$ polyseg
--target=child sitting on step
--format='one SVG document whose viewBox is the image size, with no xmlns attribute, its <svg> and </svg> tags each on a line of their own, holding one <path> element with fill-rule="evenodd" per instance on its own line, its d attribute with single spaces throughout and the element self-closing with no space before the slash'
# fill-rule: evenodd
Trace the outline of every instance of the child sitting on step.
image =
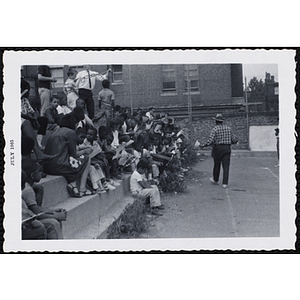
<svg viewBox="0 0 300 300">
<path fill-rule="evenodd" d="M 62 233 L 61 226 L 60 222 L 66 220 L 67 216 L 66 210 L 62 209 L 54 209 L 56 210 L 49 209 L 45 209 L 38 205 L 36 199 L 36 195 L 32 187 L 34 183 L 40 182 L 42 176 L 41 167 L 36 160 L 29 158 L 24 158 L 22 161 L 22 170 L 26 175 L 26 182 L 25 189 L 22 190 L 22 198 L 26 204 L 29 209 L 36 215 L 38 220 L 44 225 L 47 231 L 48 239 L 63 239 Z"/>
<path fill-rule="evenodd" d="M 106 158 L 105 154 L 100 144 L 100 142 L 98 142 L 97 132 L 96 128 L 92 127 L 88 130 L 86 137 L 86 138 L 83 143 L 85 145 L 93 148 L 93 152 L 90 154 L 91 160 L 91 164 L 94 165 L 96 169 L 97 169 L 101 168 L 104 172 L 106 180 L 109 186 L 110 185 L 114 186 L 118 186 L 121 184 L 111 179 L 109 162 Z"/>
<path fill-rule="evenodd" d="M 91 183 L 93 190 L 94 193 L 102 193 L 108 190 L 115 190 L 116 188 L 107 182 L 104 174 L 101 167 L 93 162 L 92 164 L 92 157 L 93 157 L 101 152 L 101 150 L 100 146 L 96 143 L 91 144 L 86 138 L 86 136 L 82 128 L 77 128 L 76 131 L 79 140 L 80 140 L 78 145 L 77 146 L 77 155 L 79 156 L 83 154 L 87 154 L 90 156 L 91 160 L 91 164 L 89 173 L 88 178 Z"/>
<path fill-rule="evenodd" d="M 47 109 L 45 110 L 44 115 L 48 120 L 47 130 L 53 131 L 58 129 L 59 127 L 58 123 L 59 121 L 59 115 L 57 109 L 58 105 L 60 104 L 60 100 L 58 98 L 54 97 L 53 97 Z"/>
<path fill-rule="evenodd" d="M 43 224 L 40 221 L 36 220 L 36 216 L 27 206 L 24 200 L 22 198 L 22 223 L 21 228 L 22 236 L 22 240 L 42 240 L 47 239 L 47 231 Z M 22 170 L 21 183 L 22 190 L 25 189 L 26 180 L 27 176 L 25 172 L 23 171 Z"/>
<path fill-rule="evenodd" d="M 147 162 L 149 166 L 148 175 L 148 179 L 157 179 L 160 173 L 159 170 L 159 166 L 163 165 L 163 163 L 158 161 L 154 161 L 152 157 L 153 147 L 152 143 L 150 141 L 146 141 L 143 148 L 142 156 L 142 160 L 143 160 Z"/>
<path fill-rule="evenodd" d="M 160 193 L 157 186 L 155 185 L 150 185 L 147 181 L 144 175 L 146 171 L 147 171 L 149 166 L 148 165 L 145 161 L 141 160 L 140 160 L 137 165 L 137 169 L 132 173 L 130 180 L 130 189 L 132 193 L 133 197 L 135 195 L 139 195 L 145 197 L 150 197 L 150 205 L 152 212 L 152 214 L 157 215 L 162 215 L 158 210 L 164 209 L 164 205 L 161 204 L 161 200 Z"/>
</svg>

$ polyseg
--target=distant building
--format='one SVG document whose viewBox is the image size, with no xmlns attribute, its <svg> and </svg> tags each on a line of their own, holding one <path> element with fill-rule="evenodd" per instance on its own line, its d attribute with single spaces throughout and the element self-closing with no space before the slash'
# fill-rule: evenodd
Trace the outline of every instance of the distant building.
<svg viewBox="0 0 300 300">
<path fill-rule="evenodd" d="M 190 94 L 193 106 L 210 106 L 244 104 L 242 70 L 242 64 L 149 64 L 145 65 L 92 65 L 91 70 L 101 73 L 105 72 L 108 68 L 112 68 L 111 85 L 111 89 L 115 92 L 116 104 L 123 106 L 127 106 L 135 109 L 139 107 L 145 108 L 151 106 L 158 108 L 179 107 L 188 105 L 188 79 L 190 82 Z M 81 71 L 83 66 L 56 66 L 50 65 L 52 76 L 58 80 L 53 86 L 52 90 L 54 94 L 62 92 L 63 84 L 67 77 L 67 70 L 71 67 Z M 31 97 L 38 97 L 37 88 L 37 66 L 22 66 L 22 76 L 31 83 L 32 89 Z M 98 92 L 102 89 L 101 83 L 97 83 L 93 93 L 96 101 Z"/>
<path fill-rule="evenodd" d="M 270 73 L 266 73 L 265 84 L 265 91 L 266 89 L 265 98 L 265 110 L 268 111 L 278 111 L 279 107 L 279 86 L 278 82 L 275 82 L 274 77 L 275 76 L 271 76 Z"/>
<path fill-rule="evenodd" d="M 249 111 L 263 111 L 268 112 L 273 111 L 278 112 L 279 106 L 279 85 L 277 81 L 276 83 L 274 79 L 275 77 L 270 75 L 272 74 L 266 72 L 265 75 L 263 90 L 259 93 L 255 93 L 255 95 L 248 91 L 247 94 Z"/>
</svg>

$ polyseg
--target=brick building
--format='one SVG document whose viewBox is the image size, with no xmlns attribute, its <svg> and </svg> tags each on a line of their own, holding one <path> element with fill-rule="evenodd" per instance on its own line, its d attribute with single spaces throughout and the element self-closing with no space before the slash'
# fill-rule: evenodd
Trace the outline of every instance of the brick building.
<svg viewBox="0 0 300 300">
<path fill-rule="evenodd" d="M 265 84 L 265 111 L 278 111 L 279 107 L 279 102 L 278 104 L 279 96 L 279 86 L 278 82 L 275 82 L 274 77 L 270 73 L 266 73 Z"/>
<path fill-rule="evenodd" d="M 111 83 L 111 89 L 115 92 L 116 104 L 123 106 L 127 106 L 135 109 L 139 107 L 145 108 L 152 106 L 158 108 L 187 107 L 188 103 L 188 80 L 190 83 L 190 95 L 193 106 L 204 106 L 233 105 L 239 103 L 244 104 L 243 89 L 243 85 L 242 64 L 175 64 L 171 65 L 163 64 L 148 64 L 146 65 L 92 65 L 91 69 L 100 73 L 104 73 L 109 67 L 113 71 L 110 79 Z M 83 66 L 56 66 L 50 65 L 52 76 L 58 80 L 53 86 L 53 94 L 62 92 L 63 84 L 67 77 L 67 70 L 71 67 L 81 71 Z M 37 87 L 37 66 L 23 66 L 21 71 L 24 78 L 30 82 L 32 88 L 31 97 L 38 98 Z M 93 92 L 95 101 L 102 86 L 98 81 Z"/>
</svg>

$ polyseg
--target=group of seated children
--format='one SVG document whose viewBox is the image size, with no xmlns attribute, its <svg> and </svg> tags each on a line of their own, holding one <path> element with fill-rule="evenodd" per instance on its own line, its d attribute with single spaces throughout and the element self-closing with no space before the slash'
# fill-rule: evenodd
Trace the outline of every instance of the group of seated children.
<svg viewBox="0 0 300 300">
<path fill-rule="evenodd" d="M 172 118 L 166 113 L 162 115 L 155 115 L 152 107 L 146 112 L 139 108 L 132 114 L 130 108 L 105 104 L 101 113 L 92 120 L 85 113 L 84 109 L 85 103 L 81 98 L 75 98 L 75 93 L 71 87 L 67 97 L 52 97 L 52 101 L 42 117 L 38 117 L 38 113 L 31 107 L 27 98 L 29 94 L 30 86 L 26 81 L 21 80 L 21 93 L 22 141 L 31 140 L 32 148 L 36 159 L 29 167 L 27 157 L 23 164 L 24 180 L 31 184 L 39 181 L 39 173 L 64 176 L 68 182 L 67 189 L 71 197 L 83 197 L 98 193 L 99 194 L 116 189 L 124 172 L 132 173 L 131 184 L 131 193 L 150 196 L 150 204 L 155 215 L 157 210 L 162 208 L 158 189 L 159 177 L 171 161 L 176 156 L 181 163 L 183 150 L 187 141 L 180 128 L 176 127 Z M 37 216 L 35 221 L 40 221 L 46 229 L 46 238 L 62 238 L 59 222 L 66 218 L 66 211 L 45 211 L 31 198 L 26 204 L 28 209 Z M 42 139 L 48 131 L 50 136 L 43 147 Z M 25 238 L 30 235 L 27 221 Z M 45 223 L 48 218 L 52 220 L 46 226 Z M 105 117 L 107 122 L 98 122 Z M 152 185 L 147 184 L 147 180 L 152 180 Z M 68 102 L 72 103 L 72 107 L 68 106 Z M 51 234 L 47 227 L 52 228 Z M 43 166 L 38 170 L 38 165 Z"/>
</svg>

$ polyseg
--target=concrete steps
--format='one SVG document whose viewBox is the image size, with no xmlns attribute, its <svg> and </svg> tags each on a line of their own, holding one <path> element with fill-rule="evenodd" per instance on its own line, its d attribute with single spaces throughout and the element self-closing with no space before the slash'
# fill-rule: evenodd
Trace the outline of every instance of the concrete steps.
<svg viewBox="0 0 300 300">
<path fill-rule="evenodd" d="M 124 209 L 127 205 L 133 203 L 134 198 L 130 196 L 126 196 L 120 200 L 122 201 L 117 201 L 110 206 L 106 211 L 105 214 L 101 215 L 99 219 L 95 220 L 79 230 L 74 234 L 73 239 L 86 239 L 86 237 L 90 237 L 93 239 L 106 239 L 107 235 L 107 230 L 110 225 L 120 216 Z"/>
<path fill-rule="evenodd" d="M 67 191 L 67 182 L 65 178 L 61 176 L 55 176 L 47 175 L 47 177 L 42 179 L 40 183 L 44 188 L 44 194 L 42 207 L 54 209 L 59 208 L 67 209 L 67 221 L 62 222 L 63 235 L 64 239 L 92 239 L 96 238 L 104 232 L 107 228 L 121 213 L 127 204 L 134 200 L 129 196 L 125 196 L 129 194 L 129 183 L 130 175 L 125 175 L 123 180 L 119 180 L 120 186 L 117 186 L 115 190 L 111 190 L 102 194 L 97 194 L 80 198 L 71 198 Z"/>
<path fill-rule="evenodd" d="M 101 217 L 100 218 L 98 236 L 97 234 L 97 239 L 106 239 L 107 235 L 107 230 L 110 225 L 119 217 L 125 208 L 128 204 L 132 204 L 134 202 L 134 198 L 131 196 L 126 196 L 120 201 L 115 203 L 107 210 L 106 214 Z"/>
</svg>

